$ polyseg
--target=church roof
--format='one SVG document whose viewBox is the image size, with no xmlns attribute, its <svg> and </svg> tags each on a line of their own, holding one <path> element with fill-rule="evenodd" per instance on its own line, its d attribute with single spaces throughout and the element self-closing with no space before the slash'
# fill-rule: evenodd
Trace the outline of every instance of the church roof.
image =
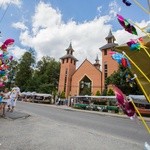
<svg viewBox="0 0 150 150">
<path fill-rule="evenodd" d="M 61 59 L 72 58 L 73 60 L 78 61 L 74 56 L 70 54 L 67 54 L 63 56 L 59 59 Z"/>
<path fill-rule="evenodd" d="M 105 49 L 112 48 L 118 45 L 119 44 L 113 43 L 108 43 L 103 46 L 99 48 L 101 50 Z"/>
<path fill-rule="evenodd" d="M 76 70 L 74 73 L 74 75 L 77 71 L 78 73 L 78 69 L 79 71 L 81 67 L 82 68 L 86 62 L 93 68 L 95 68 L 93 69 L 99 72 L 100 72 L 102 71 L 98 69 L 86 58 L 82 63 Z"/>
<path fill-rule="evenodd" d="M 72 48 L 72 44 L 71 41 L 69 47 L 65 50 L 68 51 L 73 51 L 74 53 L 74 49 Z"/>
</svg>

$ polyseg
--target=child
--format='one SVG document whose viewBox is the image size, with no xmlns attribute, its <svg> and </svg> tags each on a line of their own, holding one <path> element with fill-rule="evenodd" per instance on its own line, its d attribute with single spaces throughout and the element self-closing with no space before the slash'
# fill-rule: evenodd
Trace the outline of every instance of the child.
<svg viewBox="0 0 150 150">
<path fill-rule="evenodd" d="M 20 93 L 20 88 L 15 85 L 12 89 L 10 95 L 10 102 L 8 111 L 11 110 L 9 111 L 13 112 L 15 105 L 16 107 L 16 102 Z M 11 107 L 11 108 L 10 109 L 10 107 Z"/>
</svg>

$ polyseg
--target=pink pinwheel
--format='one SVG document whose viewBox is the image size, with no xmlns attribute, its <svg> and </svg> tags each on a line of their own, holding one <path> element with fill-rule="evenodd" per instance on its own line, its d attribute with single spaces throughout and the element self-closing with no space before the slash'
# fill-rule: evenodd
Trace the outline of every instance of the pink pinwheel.
<svg viewBox="0 0 150 150">
<path fill-rule="evenodd" d="M 125 101 L 125 97 L 123 93 L 118 87 L 114 86 L 113 87 L 115 94 L 117 100 L 119 105 L 124 105 Z"/>
<path fill-rule="evenodd" d="M 117 18 L 119 22 L 128 33 L 129 31 L 129 33 L 137 35 L 137 32 L 134 26 L 130 24 L 127 20 L 128 19 L 124 19 L 121 15 L 117 14 Z"/>
<path fill-rule="evenodd" d="M 131 101 L 126 100 L 125 104 L 125 108 L 123 108 L 123 112 L 128 116 L 130 117 L 134 117 L 136 113 L 135 114 L 135 109 Z"/>
<path fill-rule="evenodd" d="M 117 101 L 118 101 L 118 105 L 123 111 L 127 116 L 131 118 L 131 117 L 135 117 L 136 115 L 136 113 L 133 105 L 131 101 L 129 101 L 126 99 L 124 94 L 123 93 L 118 87 L 114 86 L 113 87 L 116 97 Z"/>
</svg>

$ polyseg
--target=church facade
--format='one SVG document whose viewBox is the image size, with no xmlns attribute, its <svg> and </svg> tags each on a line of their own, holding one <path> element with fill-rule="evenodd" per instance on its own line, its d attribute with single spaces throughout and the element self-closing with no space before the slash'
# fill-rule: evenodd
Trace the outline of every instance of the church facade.
<svg viewBox="0 0 150 150">
<path fill-rule="evenodd" d="M 105 79 L 109 76 L 116 70 L 118 69 L 118 63 L 112 59 L 110 54 L 109 52 L 118 44 L 114 43 L 115 39 L 115 38 L 112 34 L 111 29 L 108 35 L 105 39 L 106 39 L 107 43 L 99 49 L 101 50 L 102 54 L 102 65 L 100 65 L 99 60 L 97 55 L 94 65 L 88 60 L 86 58 L 78 68 L 76 68 L 76 64 L 78 60 L 73 56 L 74 48 L 73 50 L 71 42 L 69 46 L 66 50 L 66 55 L 65 55 L 59 59 L 61 59 L 61 64 L 59 81 L 58 92 L 60 93 L 65 92 L 66 99 L 70 96 L 81 95 L 96 95 L 97 92 L 102 93 L 103 90 L 107 88 L 105 84 Z M 100 71 L 100 66 L 101 66 L 102 69 Z"/>
</svg>

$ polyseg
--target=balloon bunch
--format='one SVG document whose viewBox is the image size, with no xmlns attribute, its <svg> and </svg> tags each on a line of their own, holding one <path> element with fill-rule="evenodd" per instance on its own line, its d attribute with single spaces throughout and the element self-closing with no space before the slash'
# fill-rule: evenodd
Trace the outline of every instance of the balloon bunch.
<svg viewBox="0 0 150 150">
<path fill-rule="evenodd" d="M 8 82 L 8 81 L 9 65 L 12 60 L 13 60 L 13 56 L 9 55 L 8 50 L 7 52 L 7 48 L 13 44 L 14 43 L 14 39 L 7 39 L 1 46 L 0 48 L 2 52 L 0 55 L 0 87 L 4 87 L 5 85 L 4 83 Z"/>
</svg>

